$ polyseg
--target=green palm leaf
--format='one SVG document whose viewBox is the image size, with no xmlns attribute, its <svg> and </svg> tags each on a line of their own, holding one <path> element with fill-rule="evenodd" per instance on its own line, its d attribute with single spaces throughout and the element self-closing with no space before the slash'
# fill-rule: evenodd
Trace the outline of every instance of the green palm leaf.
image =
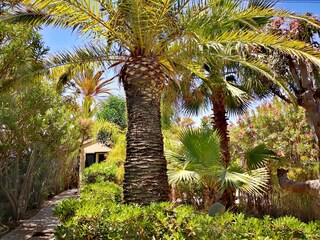
<svg viewBox="0 0 320 240">
<path fill-rule="evenodd" d="M 261 168 L 253 170 L 250 172 L 242 172 L 241 173 L 242 169 L 238 167 L 234 168 L 231 167 L 226 169 L 221 169 L 217 174 L 221 182 L 221 187 L 224 189 L 230 188 L 234 189 L 238 189 L 245 192 L 259 195 L 263 192 L 267 185 L 267 181 L 269 177 L 268 172 L 266 168 Z"/>
<path fill-rule="evenodd" d="M 261 144 L 259 145 L 246 151 L 245 156 L 246 166 L 250 169 L 255 169 L 261 167 L 262 167 L 271 159 L 276 159 L 277 155 L 273 151 L 268 149 L 265 144 Z"/>
<path fill-rule="evenodd" d="M 185 152 L 187 158 L 194 164 L 200 164 L 206 167 L 210 167 L 220 161 L 220 156 L 219 137 L 217 132 L 213 131 L 205 131 L 205 132 L 200 129 L 193 129 L 191 128 L 184 131 L 180 134 L 180 140 L 182 144 L 182 147 Z"/>
</svg>

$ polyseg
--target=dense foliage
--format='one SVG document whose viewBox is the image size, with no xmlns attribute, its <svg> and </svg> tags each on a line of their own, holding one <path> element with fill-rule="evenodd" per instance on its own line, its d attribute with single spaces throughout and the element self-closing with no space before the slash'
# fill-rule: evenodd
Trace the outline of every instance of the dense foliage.
<svg viewBox="0 0 320 240">
<path fill-rule="evenodd" d="M 79 133 L 76 122 L 76 115 L 71 109 L 55 91 L 53 85 L 45 81 L 39 81 L 35 85 L 26 87 L 17 91 L 11 91 L 1 95 L 0 114 L 0 124 L 1 128 L 0 143 L 0 189 L 1 199 L 5 199 L 6 204 L 1 201 L 2 208 L 1 213 L 5 213 L 11 215 L 16 218 L 20 218 L 26 211 L 27 209 L 41 204 L 44 199 L 50 195 L 53 195 L 75 183 L 77 180 L 76 170 L 77 166 L 76 156 L 79 143 Z"/>
<path fill-rule="evenodd" d="M 221 239 L 316 239 L 320 237 L 320 224 L 317 222 L 304 223 L 293 217 L 284 217 L 276 219 L 265 216 L 261 219 L 251 217 L 247 217 L 243 214 L 235 214 L 227 212 L 221 215 L 210 216 L 196 211 L 190 206 L 180 206 L 169 203 L 152 203 L 151 205 L 143 207 L 136 205 L 127 205 L 119 202 L 119 191 L 120 187 L 111 182 L 101 182 L 98 179 L 98 182 L 87 184 L 83 186 L 79 199 L 69 199 L 62 202 L 58 205 L 55 211 L 56 216 L 63 222 L 56 230 L 55 234 L 58 239 L 120 239 L 209 239 L 207 240 Z M 88 173 L 94 170 L 87 170 Z M 97 183 L 100 182 L 99 189 Z M 106 173 L 110 172 L 109 168 Z"/>
<path fill-rule="evenodd" d="M 276 173 L 276 169 L 282 167 L 290 169 L 289 178 L 298 181 L 305 181 L 309 179 L 318 179 L 318 173 L 317 150 L 316 142 L 314 138 L 305 116 L 304 110 L 300 107 L 296 109 L 291 104 L 286 104 L 279 100 L 275 99 L 269 102 L 266 102 L 250 113 L 246 113 L 243 117 L 239 119 L 237 124 L 231 127 L 230 132 L 232 147 L 232 155 L 240 162 L 245 160 L 241 156 L 246 150 L 263 143 L 277 154 L 279 158 L 268 163 L 268 168 L 271 177 L 268 190 L 263 197 L 259 199 L 248 197 L 243 202 L 248 210 L 258 213 L 259 215 L 266 214 L 270 214 L 274 216 L 292 215 L 304 220 L 318 219 L 320 215 L 318 199 L 310 196 L 303 196 L 280 189 Z"/>
<path fill-rule="evenodd" d="M 102 183 L 107 181 L 117 183 L 121 182 L 120 181 L 120 180 L 117 176 L 118 168 L 116 164 L 112 162 L 108 161 L 104 161 L 100 163 L 91 164 L 93 165 L 85 169 L 83 173 L 83 178 L 82 180 L 84 185 L 88 184 L 97 183 Z"/>
<path fill-rule="evenodd" d="M 126 113 L 126 106 L 125 99 L 121 97 L 117 96 L 110 96 L 106 101 L 101 104 L 101 108 L 99 112 L 97 114 L 98 119 L 108 120 L 106 121 L 112 122 L 120 126 L 122 129 L 126 128 L 127 124 Z"/>
<path fill-rule="evenodd" d="M 304 111 L 302 108 L 295 108 L 289 104 L 285 104 L 279 100 L 275 99 L 270 102 L 266 102 L 250 113 L 245 114 L 230 131 L 231 139 L 233 146 L 233 155 L 237 157 L 247 149 L 259 144 L 265 144 L 284 160 L 277 166 L 288 167 L 303 167 L 306 171 L 316 167 L 317 159 L 317 149 L 315 139 L 306 119 Z"/>
<path fill-rule="evenodd" d="M 39 33 L 32 28 L 21 25 L 8 24 L 0 21 L 0 53 L 1 51 L 0 60 L 0 92 L 7 91 L 12 88 L 32 81 L 36 76 L 35 71 L 42 69 L 42 62 L 44 55 L 48 52 L 48 48 L 44 47 Z M 0 10 L 0 16 L 3 14 Z"/>
</svg>

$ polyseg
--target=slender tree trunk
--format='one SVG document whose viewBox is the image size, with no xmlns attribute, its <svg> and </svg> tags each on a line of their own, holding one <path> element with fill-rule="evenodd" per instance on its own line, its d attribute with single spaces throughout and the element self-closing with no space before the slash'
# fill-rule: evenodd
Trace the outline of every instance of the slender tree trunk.
<svg viewBox="0 0 320 240">
<path fill-rule="evenodd" d="M 228 131 L 227 127 L 228 127 L 226 112 L 225 103 L 223 90 L 221 87 L 217 87 L 215 95 L 214 95 L 211 100 L 213 108 L 213 123 L 214 127 L 219 133 L 221 138 L 220 145 L 221 151 L 221 155 L 222 159 L 225 164 L 227 168 L 230 164 L 229 140 Z"/>
<path fill-rule="evenodd" d="M 225 100 L 223 91 L 222 87 L 218 86 L 215 90 L 216 91 L 211 100 L 213 108 L 213 121 L 214 127 L 220 135 L 221 140 L 220 141 L 221 156 L 222 160 L 227 168 L 230 164 L 230 158 L 229 143 L 228 128 L 227 130 L 228 125 L 226 113 L 227 113 L 225 106 Z M 222 195 L 221 200 L 227 208 L 234 208 L 234 191 L 231 189 L 226 189 Z"/>
<path fill-rule="evenodd" d="M 139 57 L 141 58 L 134 58 L 123 67 L 122 72 L 122 78 L 126 94 L 126 98 L 128 115 L 127 146 L 126 158 L 124 166 L 125 167 L 124 186 L 124 202 L 129 203 L 148 204 L 152 202 L 169 201 L 169 191 L 170 193 L 167 176 L 167 165 L 163 149 L 163 138 L 161 128 L 160 100 L 164 84 L 165 77 L 158 61 L 153 58 Z"/>
</svg>

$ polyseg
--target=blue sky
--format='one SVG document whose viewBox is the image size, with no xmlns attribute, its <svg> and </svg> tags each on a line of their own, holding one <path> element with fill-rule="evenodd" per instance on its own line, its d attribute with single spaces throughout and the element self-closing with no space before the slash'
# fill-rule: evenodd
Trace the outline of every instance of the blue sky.
<svg viewBox="0 0 320 240">
<path fill-rule="evenodd" d="M 84 44 L 84 39 L 71 32 L 70 30 L 60 29 L 49 27 L 45 27 L 41 32 L 43 36 L 45 43 L 49 46 L 51 50 L 50 52 L 53 53 L 57 51 L 70 50 L 74 46 L 78 46 Z M 307 12 L 310 12 L 314 14 L 319 14 L 320 18 L 320 3 L 312 3 L 307 0 L 302 0 L 298 2 L 282 2 L 280 1 L 277 5 L 278 8 L 282 8 L 293 11 L 297 13 L 303 14 Z"/>
<path fill-rule="evenodd" d="M 85 43 L 85 39 L 78 36 L 70 30 L 49 27 L 45 27 L 41 32 L 45 43 L 50 49 L 50 54 L 58 51 L 71 50 L 75 46 L 80 46 Z M 279 2 L 275 7 L 293 11 L 297 13 L 304 14 L 308 12 L 312 13 L 320 17 L 320 2 L 316 3 L 316 2 L 308 2 L 308 0 L 303 0 L 295 2 Z M 119 95 L 123 95 L 123 91 L 118 85 L 116 80 L 112 87 L 119 90 L 114 91 L 114 94 Z M 230 117 L 230 121 L 235 122 L 237 118 L 233 117 Z M 204 112 L 201 116 L 209 115 L 211 112 Z M 200 117 L 198 117 L 194 119 L 199 125 Z"/>
</svg>

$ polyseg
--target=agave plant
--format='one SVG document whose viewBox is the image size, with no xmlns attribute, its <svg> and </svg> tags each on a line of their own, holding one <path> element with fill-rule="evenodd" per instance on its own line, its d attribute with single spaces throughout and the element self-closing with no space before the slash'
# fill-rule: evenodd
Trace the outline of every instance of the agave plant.
<svg viewBox="0 0 320 240">
<path fill-rule="evenodd" d="M 239 190 L 244 192 L 258 195 L 262 194 L 267 185 L 269 177 L 268 171 L 263 164 L 269 159 L 274 157 L 274 153 L 268 150 L 263 146 L 258 146 L 250 150 L 246 155 L 246 165 L 241 165 L 233 162 L 229 167 L 225 167 L 221 158 L 220 147 L 220 138 L 217 131 L 198 129 L 192 129 L 190 128 L 182 131 L 179 137 L 181 144 L 181 149 L 174 152 L 168 152 L 167 155 L 170 162 L 168 169 L 169 183 L 174 186 L 184 183 L 190 184 L 196 182 L 200 182 L 207 190 L 214 189 L 219 185 L 220 194 L 226 190 Z M 247 165 L 252 167 L 249 169 L 245 166 Z"/>
</svg>

